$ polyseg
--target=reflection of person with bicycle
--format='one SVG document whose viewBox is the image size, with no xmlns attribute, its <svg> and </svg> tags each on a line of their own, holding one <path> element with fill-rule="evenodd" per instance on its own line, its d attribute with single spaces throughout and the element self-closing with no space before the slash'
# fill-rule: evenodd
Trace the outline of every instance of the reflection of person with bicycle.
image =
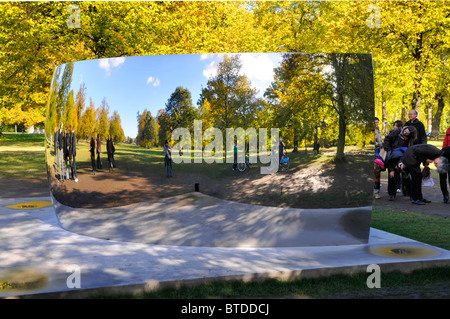
<svg viewBox="0 0 450 319">
<path fill-rule="evenodd" d="M 285 156 L 285 150 L 287 153 L 287 149 L 283 141 L 280 138 L 279 145 L 279 169 L 283 170 L 287 170 L 289 167 L 289 158 Z"/>
<path fill-rule="evenodd" d="M 280 137 L 279 144 L 279 163 L 281 163 L 284 156 L 284 151 L 286 151 L 286 147 L 284 143 Z"/>
<path fill-rule="evenodd" d="M 237 152 L 238 154 L 237 140 L 234 144 L 233 148 L 234 154 L 234 160 L 233 167 L 233 171 L 237 169 Z"/>
</svg>

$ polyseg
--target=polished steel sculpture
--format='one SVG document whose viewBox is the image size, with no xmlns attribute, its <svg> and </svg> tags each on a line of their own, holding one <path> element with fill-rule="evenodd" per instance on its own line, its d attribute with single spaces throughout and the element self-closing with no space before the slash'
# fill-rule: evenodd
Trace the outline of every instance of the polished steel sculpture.
<svg viewBox="0 0 450 319">
<path fill-rule="evenodd" d="M 255 54 L 226 54 L 122 57 L 68 63 L 57 67 L 52 81 L 46 114 L 46 157 L 49 183 L 54 204 L 62 225 L 70 230 L 100 238 L 180 245 L 249 246 L 303 246 L 348 244 L 366 242 L 369 236 L 373 178 L 373 148 L 367 147 L 373 141 L 374 97 L 372 59 L 370 54 L 281 54 L 275 53 Z M 198 236 L 206 229 L 215 238 Z M 236 236 L 221 233 L 225 228 L 235 232 Z M 335 158 L 345 154 L 347 160 L 341 162 Z M 126 224 L 128 233 L 119 231 Z M 158 236 L 158 226 L 165 230 Z"/>
</svg>

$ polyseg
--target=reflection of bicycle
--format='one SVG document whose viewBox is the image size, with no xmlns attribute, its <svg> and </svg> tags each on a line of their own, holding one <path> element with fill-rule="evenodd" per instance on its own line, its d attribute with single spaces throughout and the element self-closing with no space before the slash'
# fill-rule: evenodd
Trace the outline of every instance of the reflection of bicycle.
<svg viewBox="0 0 450 319">
<path fill-rule="evenodd" d="M 280 169 L 285 171 L 289 169 L 290 163 L 289 158 L 286 156 L 282 156 L 280 163 L 279 168 Z"/>
<path fill-rule="evenodd" d="M 247 156 L 244 163 L 238 163 L 238 167 L 237 167 L 240 172 L 244 172 L 247 168 L 248 167 L 249 169 L 252 168 L 251 158 L 247 158 Z"/>
</svg>

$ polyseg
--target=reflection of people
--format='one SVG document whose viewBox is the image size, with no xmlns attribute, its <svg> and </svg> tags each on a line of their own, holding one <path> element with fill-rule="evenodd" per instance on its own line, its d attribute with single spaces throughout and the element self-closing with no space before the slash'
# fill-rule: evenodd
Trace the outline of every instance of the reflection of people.
<svg viewBox="0 0 450 319">
<path fill-rule="evenodd" d="M 410 110 L 408 114 L 409 120 L 403 125 L 408 126 L 413 126 L 416 128 L 417 132 L 417 140 L 414 144 L 427 144 L 427 137 L 424 125 L 424 124 L 416 118 L 418 114 L 416 110 L 412 109 L 413 110 Z"/>
<path fill-rule="evenodd" d="M 64 167 L 65 175 L 65 179 L 69 180 L 69 165 L 71 165 L 69 158 L 69 138 L 67 130 L 67 128 L 66 126 L 64 133 L 63 139 L 64 157 L 65 169 Z M 68 166 L 68 162 L 69 160 L 69 164 Z"/>
<path fill-rule="evenodd" d="M 107 141 L 107 152 L 109 164 L 109 171 L 112 172 L 115 166 L 114 163 L 114 158 L 115 148 L 112 140 L 111 135 L 109 135 Z"/>
<path fill-rule="evenodd" d="M 95 155 L 96 145 L 95 147 L 94 133 L 92 133 L 90 144 L 90 152 L 91 160 L 92 170 L 93 170 L 92 174 L 95 175 L 96 171 Z"/>
<path fill-rule="evenodd" d="M 168 177 L 172 177 L 172 168 L 171 151 L 172 151 L 170 145 L 169 146 L 167 139 L 165 142 L 164 149 L 163 151 L 165 156 L 165 160 L 166 176 Z"/>
<path fill-rule="evenodd" d="M 97 134 L 97 141 L 96 139 L 97 147 L 97 169 L 102 169 L 102 164 L 100 155 L 101 153 L 101 143 L 100 136 L 101 135 Z"/>
<path fill-rule="evenodd" d="M 233 164 L 233 168 L 231 169 L 236 170 L 237 168 L 237 158 L 238 150 L 237 141 L 235 141 L 233 148 L 234 160 Z"/>
<path fill-rule="evenodd" d="M 286 147 L 283 141 L 282 140 L 281 138 L 279 141 L 279 163 L 281 166 L 281 161 L 284 156 L 284 153 L 286 149 Z"/>
<path fill-rule="evenodd" d="M 313 146 L 313 150 L 315 154 L 319 154 L 320 146 L 319 142 L 317 141 L 315 141 Z"/>
<path fill-rule="evenodd" d="M 58 163 L 58 131 L 59 131 L 57 127 L 55 127 L 54 140 L 53 142 L 54 146 L 54 165 L 55 169 L 57 169 Z"/>
<path fill-rule="evenodd" d="M 403 169 L 411 175 L 411 194 L 412 204 L 423 205 L 430 202 L 430 201 L 423 198 L 422 193 L 422 175 L 420 165 L 428 166 L 430 163 L 434 162 L 437 167 L 438 160 L 437 159 L 441 157 L 442 151 L 438 148 L 432 145 L 428 144 L 418 144 L 412 146 L 408 148 L 404 154 L 400 163 L 399 164 L 399 168 Z"/>
<path fill-rule="evenodd" d="M 60 181 L 63 181 L 63 131 L 62 133 L 63 126 L 63 122 L 62 124 L 61 122 L 60 127 L 58 134 L 58 142 L 59 158 L 58 163 L 59 161 L 59 175 Z"/>
<path fill-rule="evenodd" d="M 76 167 L 76 147 L 77 141 L 76 137 L 75 130 L 70 127 L 72 126 L 69 126 L 69 162 L 71 165 L 71 175 L 72 179 L 76 182 L 78 182 Z"/>
</svg>

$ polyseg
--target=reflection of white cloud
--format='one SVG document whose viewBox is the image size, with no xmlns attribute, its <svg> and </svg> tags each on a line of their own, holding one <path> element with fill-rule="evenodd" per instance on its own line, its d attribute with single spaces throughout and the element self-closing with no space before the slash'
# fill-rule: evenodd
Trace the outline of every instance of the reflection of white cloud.
<svg viewBox="0 0 450 319">
<path fill-rule="evenodd" d="M 208 79 L 209 79 L 217 74 L 217 71 L 218 61 L 211 61 L 213 62 L 209 63 L 203 71 L 203 75 Z"/>
<path fill-rule="evenodd" d="M 119 66 L 125 62 L 125 57 L 120 57 L 116 58 L 110 58 L 100 59 L 99 62 L 99 66 L 100 68 L 105 70 L 107 76 L 109 76 L 111 73 L 111 69 Z"/>
<path fill-rule="evenodd" d="M 281 55 L 277 54 L 240 54 L 240 60 L 242 65 L 240 73 L 242 75 L 246 75 L 249 80 L 255 88 L 256 87 L 262 93 L 270 84 L 273 80 L 274 74 L 274 68 L 276 68 L 281 60 Z M 215 76 L 217 73 L 218 64 L 223 61 L 223 55 L 218 55 L 213 61 L 207 64 L 203 71 L 203 75 L 208 79 Z M 229 56 L 236 55 L 234 54 L 229 54 Z"/>
<path fill-rule="evenodd" d="M 152 84 L 152 86 L 156 87 L 160 86 L 160 80 L 157 78 L 153 78 L 151 75 L 149 78 L 148 76 L 147 83 L 148 84 Z"/>
<path fill-rule="evenodd" d="M 212 55 L 210 54 L 201 54 L 200 59 L 201 61 L 209 59 Z"/>
<path fill-rule="evenodd" d="M 274 72 L 273 71 L 276 66 L 267 54 L 246 54 L 241 56 L 242 67 L 241 70 L 241 74 L 245 74 L 249 79 L 251 81 L 256 81 L 260 83 L 266 83 L 269 85 L 271 81 L 273 81 Z"/>
</svg>

